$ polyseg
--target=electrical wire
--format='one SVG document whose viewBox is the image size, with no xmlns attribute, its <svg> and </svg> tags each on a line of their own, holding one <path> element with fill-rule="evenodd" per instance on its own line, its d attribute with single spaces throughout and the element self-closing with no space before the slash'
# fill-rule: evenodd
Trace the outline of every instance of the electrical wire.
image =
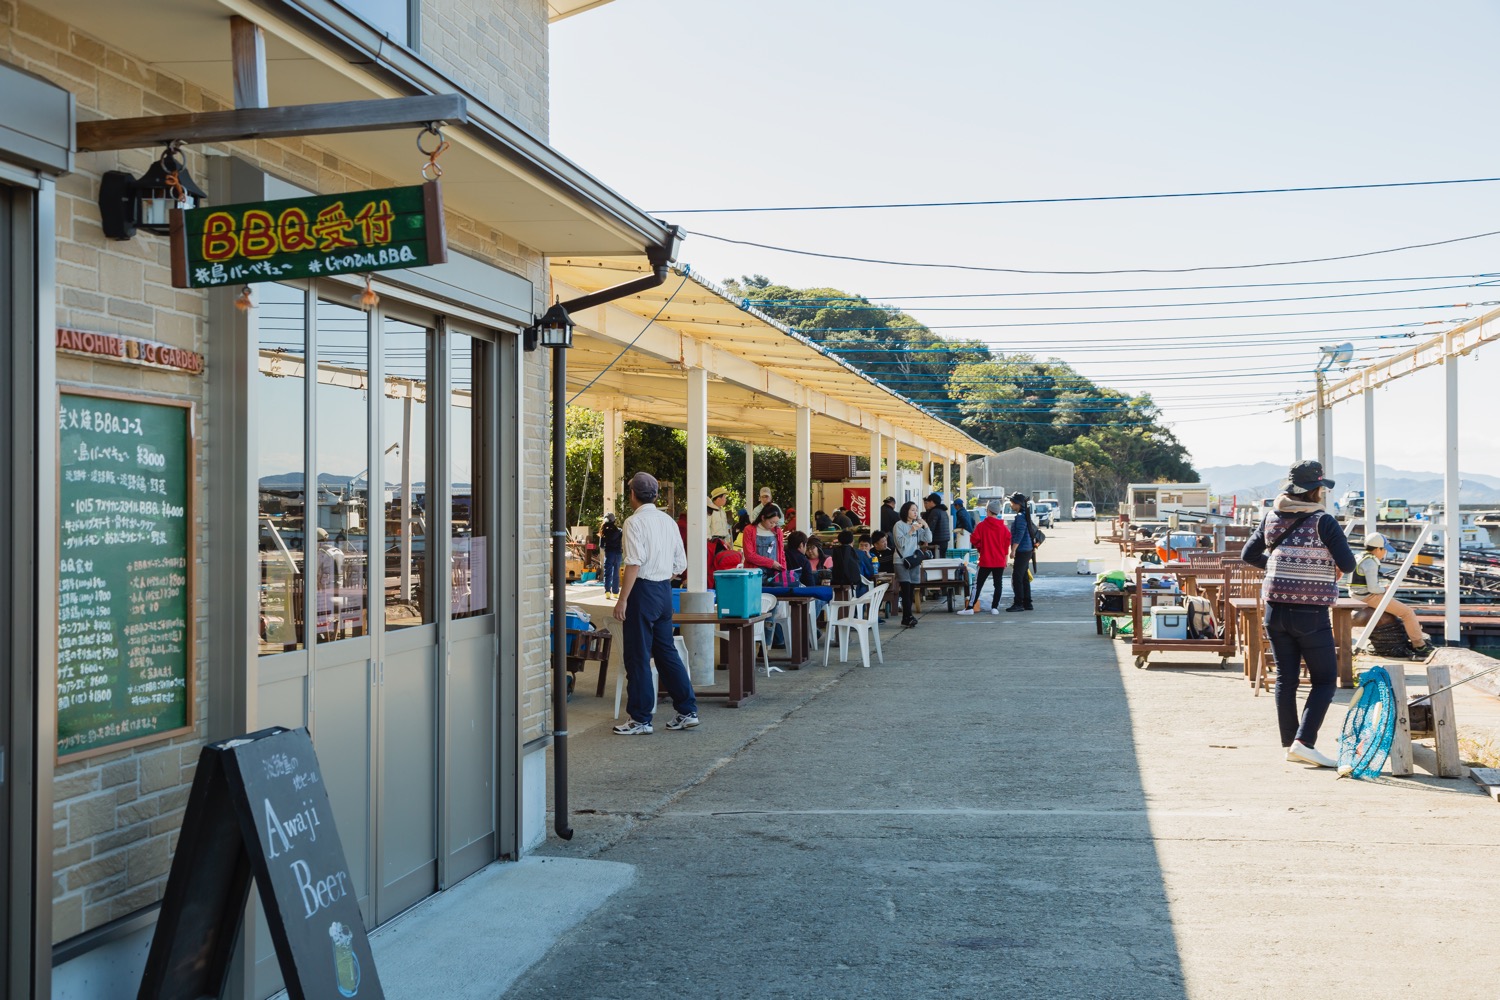
<svg viewBox="0 0 1500 1000">
<path fill-rule="evenodd" d="M 1012 274 L 1075 276 L 1131 274 L 1168 274 L 1239 270 L 1342 261 L 1447 245 L 1500 235 L 1499 230 L 1442 240 L 1334 256 L 1228 265 L 1204 265 L 1180 268 L 1150 268 L 1083 270 L 1025 269 L 949 263 L 902 261 L 811 251 L 725 237 L 694 230 L 693 235 L 719 242 L 802 256 L 888 266 Z"/>
<path fill-rule="evenodd" d="M 750 206 L 715 208 L 698 208 L 652 211 L 652 215 L 713 214 L 813 211 L 840 211 L 1031 205 L 1176 199 L 1408 188 L 1491 183 L 1500 181 L 1500 176 L 1418 181 L 1219 190 L 1116 195 L 1078 196 L 1021 199 L 986 199 L 982 200 L 785 206 Z"/>
<path fill-rule="evenodd" d="M 786 299 L 757 298 L 741 296 L 741 304 L 757 306 L 766 303 L 789 305 L 800 302 L 821 303 L 852 303 L 873 304 L 879 302 L 906 300 L 1108 294 L 1127 294 L 1184 291 L 1205 291 L 1256 288 L 1295 287 L 1421 281 L 1455 280 L 1464 279 L 1478 281 L 1480 285 L 1495 284 L 1479 280 L 1500 278 L 1500 273 L 1440 275 L 1376 278 L 1333 279 L 1303 281 L 1238 283 L 1199 285 L 1122 288 L 923 294 L 901 295 L 826 297 L 797 297 Z"/>
<path fill-rule="evenodd" d="M 568 399 L 568 405 L 572 405 L 585 392 L 595 384 L 628 352 L 651 327 L 676 297 L 689 280 L 689 275 L 684 274 L 681 282 L 652 317 L 622 350 L 618 355 L 605 365 L 576 393 Z"/>
<path fill-rule="evenodd" d="M 1237 320 L 1366 314 L 1461 308 L 1489 307 L 1500 305 L 1500 300 L 1471 303 L 1449 303 L 1332 310 L 1321 310 L 1197 316 L 1134 317 L 1128 318 L 1063 320 L 971 324 L 922 324 L 926 330 L 953 330 L 1050 327 Z M 852 332 L 861 333 L 893 331 L 916 332 L 911 326 L 872 326 L 868 327 L 792 327 L 800 334 Z"/>
</svg>

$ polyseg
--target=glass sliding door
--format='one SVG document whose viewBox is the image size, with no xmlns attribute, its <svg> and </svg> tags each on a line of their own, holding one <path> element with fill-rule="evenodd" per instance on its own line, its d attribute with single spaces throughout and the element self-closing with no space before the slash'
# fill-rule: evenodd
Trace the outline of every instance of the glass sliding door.
<svg viewBox="0 0 1500 1000">
<path fill-rule="evenodd" d="M 445 471 L 438 439 L 442 429 L 432 417 L 431 399 L 437 342 L 435 316 L 403 311 L 397 303 L 384 309 L 379 326 L 379 342 L 384 364 L 380 438 L 384 467 L 384 636 L 379 688 L 380 722 L 377 741 L 379 890 L 376 919 L 386 921 L 436 890 L 438 882 L 439 773 L 438 746 L 440 682 L 439 589 L 432 570 L 444 521 L 433 516 L 433 502 Z"/>
</svg>

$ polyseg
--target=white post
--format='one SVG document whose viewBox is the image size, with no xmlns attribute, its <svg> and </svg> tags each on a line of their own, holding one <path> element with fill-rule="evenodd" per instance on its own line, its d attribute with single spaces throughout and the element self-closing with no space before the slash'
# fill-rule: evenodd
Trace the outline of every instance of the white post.
<svg viewBox="0 0 1500 1000">
<path fill-rule="evenodd" d="M 930 450 L 924 448 L 923 457 L 923 463 L 920 478 L 919 488 L 923 493 L 924 497 L 932 488 L 932 454 Z"/>
<path fill-rule="evenodd" d="M 1299 463 L 1303 460 L 1303 444 L 1302 421 L 1300 416 L 1293 419 L 1294 437 L 1294 462 Z"/>
<path fill-rule="evenodd" d="M 1364 531 L 1366 536 L 1376 531 L 1376 514 L 1377 516 L 1375 477 L 1375 411 L 1374 390 L 1371 377 L 1367 371 L 1364 377 L 1365 444 L 1364 465 L 1364 488 L 1365 496 Z"/>
<path fill-rule="evenodd" d="M 603 412 L 603 467 L 602 471 L 603 487 L 603 513 L 616 513 L 616 492 L 622 477 L 620 471 L 620 411 L 606 408 Z"/>
<path fill-rule="evenodd" d="M 968 500 L 967 494 L 968 486 L 968 454 L 963 454 L 959 456 L 959 479 L 957 488 L 958 494 L 964 498 L 966 505 Z"/>
<path fill-rule="evenodd" d="M 687 613 L 712 611 L 713 601 L 707 590 L 707 518 L 708 372 L 701 368 L 690 368 L 687 372 L 687 481 L 686 485 L 688 586 L 682 597 L 682 610 Z M 695 685 L 710 686 L 714 684 L 715 628 L 710 626 L 683 626 L 682 633 L 687 646 L 691 678 Z"/>
<path fill-rule="evenodd" d="M 744 508 L 747 512 L 753 509 L 757 499 L 754 486 L 754 444 L 746 440 L 744 444 L 745 452 L 745 486 L 743 502 Z"/>
<path fill-rule="evenodd" d="M 899 444 L 897 437 L 893 436 L 888 439 L 889 443 L 889 451 L 886 474 L 887 478 L 887 484 L 886 493 L 896 498 L 896 506 L 899 511 L 904 499 L 897 491 L 898 478 Z"/>
<path fill-rule="evenodd" d="M 1326 403 L 1326 378 L 1320 371 L 1317 375 L 1316 400 L 1316 451 L 1317 461 L 1322 465 L 1325 475 L 1332 475 L 1332 442 L 1331 413 Z"/>
<path fill-rule="evenodd" d="M 1461 543 L 1460 488 L 1459 472 L 1458 357 L 1452 353 L 1452 339 L 1450 335 L 1445 367 L 1446 441 L 1446 461 L 1444 483 L 1444 562 L 1445 640 L 1450 645 L 1458 645 L 1460 641 L 1460 565 Z"/>
<path fill-rule="evenodd" d="M 795 455 L 796 483 L 795 505 L 797 520 L 796 529 L 806 532 L 812 532 L 811 487 L 810 460 L 811 456 L 811 410 L 807 407 L 798 407 L 796 415 L 796 451 Z"/>
<path fill-rule="evenodd" d="M 867 512 L 866 522 L 875 527 L 879 526 L 878 514 L 883 498 L 881 467 L 882 455 L 882 439 L 879 431 L 870 434 L 870 500 Z"/>
</svg>

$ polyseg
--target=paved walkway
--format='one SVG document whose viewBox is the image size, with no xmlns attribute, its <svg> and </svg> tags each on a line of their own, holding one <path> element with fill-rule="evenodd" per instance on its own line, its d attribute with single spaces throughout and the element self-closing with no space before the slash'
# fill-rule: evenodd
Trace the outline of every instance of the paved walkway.
<svg viewBox="0 0 1500 1000">
<path fill-rule="evenodd" d="M 884 667 L 819 667 L 769 678 L 760 698 L 738 711 L 707 703 L 699 730 L 625 739 L 607 733 L 612 695 L 601 708 L 586 673 L 570 707 L 575 840 L 549 842 L 541 854 L 628 863 L 637 876 L 555 945 L 505 996 L 626 998 L 646 993 L 703 997 L 1221 998 L 1439 995 L 1454 998 L 1497 996 L 1485 942 L 1500 919 L 1500 873 L 1493 865 L 1500 809 L 1470 782 L 1419 777 L 1358 782 L 1282 762 L 1269 697 L 1254 698 L 1240 675 L 1171 655 L 1147 672 L 1132 668 L 1127 646 L 1093 636 L 1086 579 L 1072 574 L 1078 555 L 1099 555 L 1086 525 L 1064 525 L 1049 534 L 1034 613 L 962 618 L 931 610 L 915 631 L 887 630 Z M 1458 720 L 1500 722 L 1500 701 L 1460 688 Z M 1341 692 L 1321 744 L 1333 745 L 1348 695 Z"/>
</svg>

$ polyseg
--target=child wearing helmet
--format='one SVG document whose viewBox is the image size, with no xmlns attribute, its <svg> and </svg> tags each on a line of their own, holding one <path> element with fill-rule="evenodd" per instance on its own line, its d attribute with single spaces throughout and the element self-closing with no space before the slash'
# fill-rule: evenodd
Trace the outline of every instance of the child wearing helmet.
<svg viewBox="0 0 1500 1000">
<path fill-rule="evenodd" d="M 1380 579 L 1380 567 L 1387 551 L 1387 541 L 1381 533 L 1371 532 L 1366 535 L 1363 542 L 1363 551 L 1358 558 L 1357 566 L 1350 575 L 1350 593 L 1373 609 L 1378 606 L 1388 586 Z M 1414 658 L 1424 659 L 1436 649 L 1429 642 L 1412 608 L 1393 598 L 1385 610 L 1402 621 Z"/>
</svg>

